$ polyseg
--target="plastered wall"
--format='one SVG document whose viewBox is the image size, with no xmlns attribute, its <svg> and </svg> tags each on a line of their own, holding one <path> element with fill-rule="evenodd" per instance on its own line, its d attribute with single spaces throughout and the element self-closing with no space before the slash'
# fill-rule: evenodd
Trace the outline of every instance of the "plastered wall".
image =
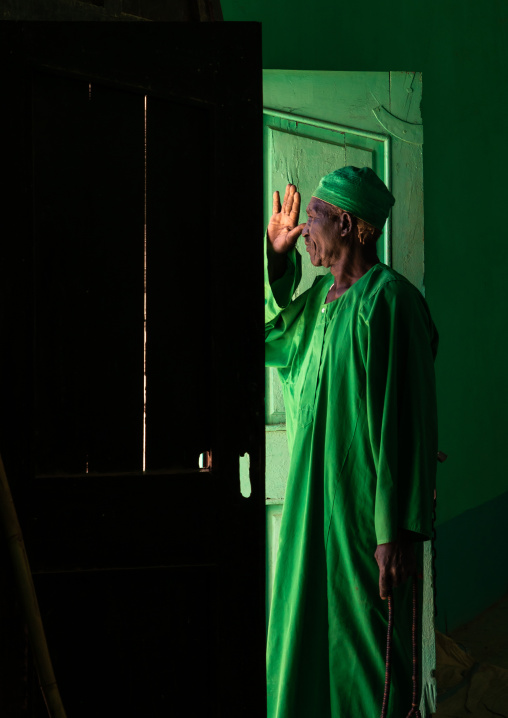
<svg viewBox="0 0 508 718">
<path fill-rule="evenodd" d="M 499 564 L 508 547 L 507 534 L 492 529 L 506 521 L 508 478 L 507 464 L 508 336 L 507 308 L 508 266 L 507 178 L 508 148 L 504 138 L 508 97 L 504 81 L 508 67 L 508 5 L 501 0 L 427 0 L 349 3 L 321 0 L 313 4 L 300 0 L 221 0 L 225 20 L 261 20 L 263 27 L 263 64 L 265 68 L 319 70 L 423 70 L 423 91 L 425 214 L 425 293 L 442 339 L 436 367 L 439 399 L 440 446 L 450 457 L 438 470 L 439 627 L 450 629 L 474 615 L 508 591 L 508 576 Z"/>
</svg>

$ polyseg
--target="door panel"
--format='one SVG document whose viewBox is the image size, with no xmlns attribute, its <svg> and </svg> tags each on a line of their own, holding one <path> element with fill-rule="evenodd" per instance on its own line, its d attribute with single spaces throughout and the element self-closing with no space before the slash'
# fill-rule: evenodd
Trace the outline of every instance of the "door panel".
<svg viewBox="0 0 508 718">
<path fill-rule="evenodd" d="M 274 579 L 277 555 L 277 551 L 282 515 L 282 508 L 281 504 L 267 505 L 267 521 L 266 525 L 267 531 L 267 555 L 266 559 L 267 573 L 267 602 L 269 606 L 272 598 L 273 583 Z"/>
<path fill-rule="evenodd" d="M 241 158 L 254 206 L 262 207 L 261 58 L 260 28 L 254 24 L 76 23 L 4 23 L 0 28 L 1 80 L 10 107 L 0 118 L 6 142 L 0 231 L 13 240 L 2 244 L 1 283 L 2 331 L 9 349 L 0 355 L 0 446 L 18 510 L 57 677 L 70 716 L 257 716 L 266 712 L 264 645 L 265 556 L 262 298 L 262 257 L 255 251 L 262 228 L 261 210 L 243 230 L 240 245 L 235 225 L 223 221 L 226 187 L 228 206 L 242 207 L 245 187 L 229 180 L 238 170 L 238 149 L 249 136 L 249 151 Z M 238 457 L 249 452 L 250 497 L 240 493 Z M 146 345 L 146 468 L 143 472 L 144 366 Z M 213 453 L 213 467 L 200 471 L 197 458 L 204 449 Z M 242 302 L 237 301 L 239 268 L 248 267 L 241 280 Z M 33 718 L 46 715 L 44 705 L 37 705 Z"/>
<path fill-rule="evenodd" d="M 36 474 L 83 474 L 87 472 L 140 471 L 142 467 L 143 365 L 143 148 L 143 95 L 94 84 L 92 94 L 90 82 L 36 71 L 32 81 L 33 133 L 35 292 L 35 448 Z M 110 429 L 121 424 L 122 434 Z"/>
<path fill-rule="evenodd" d="M 199 454 L 211 449 L 211 425 L 217 417 L 208 393 L 212 380 L 212 306 L 209 300 L 212 293 L 212 278 L 209 271 L 194 271 L 194 266 L 206 268 L 211 266 L 210 219 L 212 209 L 210 193 L 205 190 L 215 173 L 212 140 L 213 115 L 210 109 L 196 104 L 171 102 L 150 96 L 147 100 L 147 258 L 146 435 L 146 470 L 160 470 L 168 467 L 197 469 Z"/>
<path fill-rule="evenodd" d="M 219 622 L 217 609 L 219 588 L 217 571 L 213 568 L 183 567 L 179 569 L 158 568 L 111 572 L 77 572 L 57 575 L 41 574 L 35 576 L 35 586 L 39 596 L 49 645 L 60 647 L 53 652 L 55 675 L 66 678 L 61 684 L 62 700 L 65 706 L 73 706 L 79 695 L 78 715 L 137 716 L 177 716 L 174 706 L 181 706 L 181 715 L 192 716 L 212 715 L 211 706 L 217 704 L 219 689 L 217 656 Z M 87 665 L 79 671 L 68 671 L 68 664 L 80 665 L 79 653 L 88 657 Z M 189 673 L 199 680 L 200 690 L 189 691 Z M 88 608 L 76 618 L 75 607 L 83 605 Z M 143 706 L 143 712 L 134 713 L 134 706 Z M 211 640 L 203 641 L 203 636 L 211 636 Z"/>
<path fill-rule="evenodd" d="M 370 167 L 389 185 L 389 161 L 387 157 L 387 137 L 379 136 L 350 128 L 346 131 L 344 127 L 284 113 L 265 108 L 264 115 L 265 177 L 265 211 L 267 221 L 271 212 L 271 196 L 276 189 L 283 192 L 288 181 L 296 184 L 302 196 L 301 221 L 305 220 L 305 209 L 319 181 L 323 175 L 348 164 Z M 327 273 L 326 269 L 313 267 L 308 259 L 302 236 L 296 245 L 305 260 L 302 264 L 302 280 L 296 292 L 296 296 L 311 286 L 315 277 Z M 377 246 L 381 261 L 390 261 L 385 240 L 381 237 Z"/>
<path fill-rule="evenodd" d="M 304 221 L 305 209 L 322 176 L 347 164 L 371 167 L 389 186 L 390 182 L 390 142 L 388 137 L 376 132 L 350 126 L 346 128 L 346 118 L 340 114 L 341 108 L 337 108 L 339 125 L 317 118 L 311 119 L 285 113 L 276 108 L 264 108 L 265 201 L 265 225 L 268 221 L 271 211 L 271 199 L 274 191 L 283 192 L 288 181 L 296 184 L 302 196 L 300 220 Z M 267 503 L 276 503 L 283 500 L 289 457 L 285 435 L 285 414 L 281 385 L 275 369 L 267 369 L 266 374 L 266 486 Z M 296 246 L 302 257 L 302 280 L 295 294 L 296 297 L 311 286 L 315 277 L 329 273 L 328 269 L 313 267 L 305 250 L 304 239 L 300 237 Z M 389 223 L 378 242 L 378 254 L 382 262 L 390 263 L 390 228 Z M 265 95 L 269 96 L 272 83 L 280 80 L 272 72 L 265 73 Z"/>
<path fill-rule="evenodd" d="M 295 183 L 301 193 L 302 201 L 300 220 L 304 221 L 306 207 L 322 176 L 347 164 L 370 167 L 388 184 L 387 137 L 365 136 L 365 132 L 351 128 L 347 132 L 343 127 L 277 112 L 265 109 L 264 118 L 265 174 L 265 219 L 268 223 L 273 192 L 277 190 L 283 193 L 287 182 Z M 282 392 L 276 370 L 270 369 L 267 373 L 267 402 L 266 425 L 276 425 L 285 422 Z M 327 269 L 313 267 L 305 250 L 304 240 L 301 236 L 296 245 L 302 257 L 302 280 L 295 294 L 296 297 L 310 287 L 316 277 L 328 273 Z M 378 251 L 381 261 L 389 261 L 389 246 L 386 231 L 378 242 Z M 270 475 L 268 475 L 268 494 L 273 494 Z M 270 443 L 275 439 L 271 431 L 266 441 Z"/>
</svg>

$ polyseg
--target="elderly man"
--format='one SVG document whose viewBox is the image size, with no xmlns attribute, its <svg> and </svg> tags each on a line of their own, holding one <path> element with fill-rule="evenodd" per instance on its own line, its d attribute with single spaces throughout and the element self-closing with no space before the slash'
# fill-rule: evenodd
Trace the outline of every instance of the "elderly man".
<svg viewBox="0 0 508 718">
<path fill-rule="evenodd" d="M 405 580 L 419 568 L 422 540 L 430 537 L 437 443 L 434 361 L 438 337 L 423 296 L 405 278 L 378 260 L 375 247 L 394 199 L 382 181 L 368 168 L 345 167 L 322 178 L 307 208 L 308 222 L 299 225 L 300 196 L 294 185 L 287 185 L 282 207 L 278 192 L 274 193 L 273 212 L 267 231 L 266 270 L 266 364 L 279 370 L 287 413 L 287 431 L 291 460 L 281 528 L 268 638 L 268 718 L 373 718 L 380 715 L 384 689 L 387 606 L 385 599 L 393 589 L 395 622 L 392 646 L 392 686 L 387 714 L 391 718 L 405 718 L 412 705 L 411 582 Z M 318 278 L 310 289 L 291 301 L 301 275 L 300 258 L 294 244 L 302 233 L 313 266 L 329 267 L 331 273 Z"/>
</svg>

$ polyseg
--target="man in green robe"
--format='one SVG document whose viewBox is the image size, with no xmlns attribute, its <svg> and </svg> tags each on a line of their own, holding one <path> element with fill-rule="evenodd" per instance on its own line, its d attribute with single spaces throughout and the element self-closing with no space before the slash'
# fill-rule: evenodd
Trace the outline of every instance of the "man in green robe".
<svg viewBox="0 0 508 718">
<path fill-rule="evenodd" d="M 392 649 L 392 685 L 388 710 L 389 718 L 405 718 L 412 704 L 411 660 L 412 592 L 408 577 L 420 568 L 422 540 L 430 538 L 437 449 L 437 430 L 434 365 L 438 337 L 423 296 L 407 279 L 379 261 L 375 244 L 395 199 L 371 169 L 346 167 L 323 177 L 307 208 L 308 222 L 299 225 L 300 196 L 294 185 L 288 185 L 282 205 L 277 191 L 267 234 L 266 265 L 266 364 L 278 369 L 284 393 L 291 460 L 282 519 L 268 635 L 267 660 L 268 718 L 374 718 L 380 715 L 384 688 L 388 593 L 392 590 L 395 619 Z M 291 301 L 301 276 L 300 257 L 294 245 L 302 233 L 313 265 L 329 267 L 332 272 L 316 279 L 312 288 Z"/>
</svg>

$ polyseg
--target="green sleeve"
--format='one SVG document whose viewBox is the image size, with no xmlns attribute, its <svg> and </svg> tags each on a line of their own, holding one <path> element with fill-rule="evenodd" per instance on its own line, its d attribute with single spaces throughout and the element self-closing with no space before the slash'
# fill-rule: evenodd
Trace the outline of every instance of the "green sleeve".
<svg viewBox="0 0 508 718">
<path fill-rule="evenodd" d="M 266 244 L 267 238 L 265 233 L 264 257 L 265 275 L 264 283 L 265 289 L 265 357 L 267 366 L 282 368 L 289 366 L 291 358 L 291 351 L 293 334 L 303 305 L 300 301 L 296 306 L 291 300 L 301 278 L 301 256 L 295 248 L 288 253 L 286 271 L 281 278 L 270 284 L 268 277 L 268 263 L 266 251 Z"/>
<path fill-rule="evenodd" d="M 396 540 L 399 528 L 417 533 L 421 539 L 430 539 L 437 452 L 437 418 L 434 361 L 437 345 L 437 334 L 425 301 L 418 291 L 407 282 L 393 281 L 384 285 L 361 309 L 364 335 L 363 350 L 366 375 L 366 395 L 369 438 L 376 470 L 375 529 L 378 544 Z"/>
</svg>

